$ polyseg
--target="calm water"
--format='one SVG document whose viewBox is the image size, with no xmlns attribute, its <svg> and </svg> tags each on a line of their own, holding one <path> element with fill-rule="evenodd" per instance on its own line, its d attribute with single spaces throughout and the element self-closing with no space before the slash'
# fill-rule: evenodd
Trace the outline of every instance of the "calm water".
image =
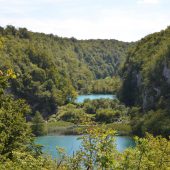
<svg viewBox="0 0 170 170">
<path fill-rule="evenodd" d="M 79 140 L 77 139 L 81 136 L 72 135 L 74 136 L 59 136 L 55 135 L 57 136 L 47 136 L 37 137 L 36 139 L 36 143 L 44 146 L 43 148 L 43 152 L 48 154 L 52 155 L 53 158 L 57 158 L 58 156 L 56 149 L 56 145 L 57 146 L 64 148 L 68 155 L 71 155 L 80 148 L 81 144 L 81 140 Z M 117 150 L 121 152 L 127 148 L 130 147 L 134 147 L 135 145 L 133 139 L 129 137 L 121 136 L 117 136 L 116 139 Z"/>
<path fill-rule="evenodd" d="M 107 94 L 91 94 L 87 95 L 79 95 L 76 100 L 77 103 L 83 103 L 85 99 L 90 99 L 91 100 L 104 98 L 105 99 L 114 99 L 117 97 L 115 95 Z"/>
</svg>

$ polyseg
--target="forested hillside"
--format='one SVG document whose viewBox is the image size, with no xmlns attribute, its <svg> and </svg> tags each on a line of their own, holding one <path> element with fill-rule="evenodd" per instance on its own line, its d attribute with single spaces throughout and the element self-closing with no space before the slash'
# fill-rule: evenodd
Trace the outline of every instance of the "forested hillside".
<svg viewBox="0 0 170 170">
<path fill-rule="evenodd" d="M 0 169 L 4 170 L 9 169 L 56 169 L 60 170 L 85 169 L 152 169 L 169 169 L 170 165 L 169 157 L 170 149 L 170 143 L 168 138 L 170 134 L 170 28 L 146 37 L 132 46 L 125 43 L 112 40 L 96 40 L 80 41 L 73 39 L 60 38 L 55 36 L 29 32 L 25 29 L 18 30 L 9 25 L 6 29 L 0 28 L 0 136 Z M 76 125 L 78 132 L 83 130 L 83 134 L 89 134 L 81 136 L 82 144 L 79 151 L 73 153 L 73 156 L 68 156 L 62 148 L 56 147 L 60 157 L 56 161 L 43 153 L 41 145 L 37 145 L 34 141 L 32 132 L 37 136 L 46 134 L 45 126 L 55 132 L 56 128 L 59 124 L 70 125 Z M 122 101 L 109 99 L 87 100 L 83 103 L 70 103 L 76 96 L 78 91 L 88 92 L 88 89 L 95 93 L 108 92 L 113 93 L 120 90 L 119 97 Z M 136 146 L 121 152 L 117 151 L 114 135 L 118 135 L 113 129 L 121 131 L 125 134 L 131 134 L 131 125 L 133 133 L 139 136 L 146 136 L 143 138 L 135 137 Z M 26 116 L 31 113 L 34 114 L 32 121 L 26 121 Z M 42 114 L 46 119 L 48 115 L 47 121 L 44 121 Z M 159 136 L 155 137 L 153 135 L 161 135 L 167 138 Z M 127 54 L 127 48 L 130 48 Z"/>
<path fill-rule="evenodd" d="M 124 151 L 120 152 L 116 149 L 115 137 L 116 133 L 113 129 L 101 124 L 98 126 L 83 127 L 88 135 L 81 136 L 82 144 L 79 150 L 69 157 L 63 149 L 56 145 L 56 151 L 59 155 L 58 159 L 53 159 L 42 152 L 42 146 L 35 143 L 29 124 L 25 121 L 25 115 L 30 111 L 30 107 L 21 99 L 16 100 L 15 98 L 6 92 L 9 80 L 16 79 L 16 76 L 12 70 L 8 70 L 5 72 L 0 71 L 0 147 L 0 169 L 3 170 L 29 170 L 33 169 L 38 170 L 46 169 L 53 170 L 53 169 L 60 170 L 64 170 L 96 169 L 132 169 L 136 170 L 143 169 L 169 169 L 170 165 L 170 159 L 169 155 L 170 151 L 170 144 L 169 140 L 161 137 L 154 137 L 148 134 L 145 138 L 135 138 L 136 145 L 135 148 L 129 148 Z M 112 119 L 115 119 L 118 115 L 113 113 L 113 109 L 109 111 L 107 106 L 118 109 L 116 111 L 123 111 L 124 106 L 119 107 L 118 102 L 112 101 L 108 102 L 103 99 L 103 102 L 95 101 L 91 104 L 98 113 L 96 118 L 100 121 L 107 121 L 110 119 L 100 119 L 102 115 L 106 111 L 101 112 L 96 108 L 100 106 L 106 107 L 108 112 L 107 116 L 110 117 L 112 114 Z M 67 110 L 61 108 L 59 117 L 71 121 L 68 116 L 74 109 L 74 116 L 78 115 L 75 113 L 82 113 L 81 108 L 76 108 L 72 104 L 65 106 L 71 109 Z M 36 112 L 36 117 L 42 122 L 43 120 L 39 113 Z M 85 104 L 87 109 L 90 108 L 89 101 Z M 41 130 L 36 132 L 42 132 Z"/>
<path fill-rule="evenodd" d="M 6 92 L 13 93 L 16 98 L 23 98 L 31 105 L 32 113 L 39 111 L 44 117 L 57 112 L 57 107 L 67 104 L 70 100 L 74 100 L 78 92 L 85 93 L 91 92 L 96 93 L 113 93 L 121 87 L 120 98 L 126 105 L 132 107 L 131 112 L 131 125 L 135 134 L 142 135 L 147 131 L 156 135 L 161 134 L 168 137 L 170 130 L 170 105 L 169 107 L 170 99 L 170 28 L 160 32 L 149 35 L 135 43 L 126 43 L 115 40 L 77 40 L 74 38 L 61 38 L 57 36 L 31 32 L 24 28 L 17 29 L 11 25 L 4 28 L 0 27 L 0 68 L 2 71 L 11 68 L 17 75 L 17 79 L 11 79 L 11 87 Z M 121 88 L 122 79 L 123 83 Z"/>
<path fill-rule="evenodd" d="M 133 108 L 132 119 L 132 124 L 135 133 L 139 134 L 143 134 L 147 131 L 156 134 L 154 135 L 162 134 L 166 136 L 170 135 L 170 26 L 167 29 L 160 32 L 149 35 L 144 38 L 140 41 L 129 51 L 125 65 L 123 69 L 123 74 L 124 80 L 121 93 L 121 100 L 129 106 L 134 106 L 139 108 Z"/>
<path fill-rule="evenodd" d="M 45 116 L 56 112 L 57 106 L 65 104 L 70 100 L 74 99 L 78 91 L 87 92 L 88 86 L 92 80 L 113 76 L 118 74 L 125 59 L 125 54 L 129 43 L 126 43 L 114 40 L 82 40 L 80 41 L 73 38 L 70 39 L 66 38 L 62 38 L 52 35 L 46 35 L 42 33 L 33 33 L 24 28 L 17 29 L 12 26 L 8 26 L 5 28 L 0 27 L 0 69 L 5 70 L 11 68 L 17 75 L 17 79 L 11 81 L 12 85 L 8 92 L 12 92 L 17 97 L 24 98 L 31 105 L 33 112 L 38 110 Z"/>
</svg>

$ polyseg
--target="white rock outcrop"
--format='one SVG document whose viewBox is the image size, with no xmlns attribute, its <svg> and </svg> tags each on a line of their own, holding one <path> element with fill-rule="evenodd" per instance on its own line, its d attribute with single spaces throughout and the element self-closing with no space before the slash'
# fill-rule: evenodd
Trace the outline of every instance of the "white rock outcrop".
<svg viewBox="0 0 170 170">
<path fill-rule="evenodd" d="M 170 83 L 170 69 L 166 66 L 168 65 L 164 64 L 163 73 L 163 75 L 166 79 L 168 83 L 169 85 Z"/>
</svg>

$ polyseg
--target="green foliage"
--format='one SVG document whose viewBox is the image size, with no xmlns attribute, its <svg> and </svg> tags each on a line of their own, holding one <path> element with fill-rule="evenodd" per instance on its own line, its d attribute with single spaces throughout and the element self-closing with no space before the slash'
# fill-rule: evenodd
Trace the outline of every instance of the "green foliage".
<svg viewBox="0 0 170 170">
<path fill-rule="evenodd" d="M 117 154 L 116 148 L 114 143 L 114 139 L 113 137 L 115 133 L 115 131 L 107 129 L 103 126 L 99 128 L 95 127 L 93 127 L 88 129 L 87 132 L 90 135 L 86 135 L 81 138 L 83 140 L 82 145 L 82 147 L 73 157 L 67 158 L 61 163 L 60 168 L 64 167 L 69 170 L 72 169 L 78 170 L 79 169 L 98 169 L 102 168 L 105 169 L 110 168 L 114 168 L 115 160 L 115 158 Z"/>
<path fill-rule="evenodd" d="M 61 120 L 74 123 L 77 124 L 85 123 L 90 121 L 90 117 L 84 112 L 83 108 L 77 108 L 76 105 L 70 104 L 68 104 L 68 105 L 60 107 L 59 110 L 56 115 L 56 120 Z"/>
<path fill-rule="evenodd" d="M 8 170 L 6 169 L 13 170 L 46 170 L 50 170 L 57 169 L 57 163 L 49 157 L 45 157 L 40 156 L 35 158 L 36 157 L 32 156 L 29 152 L 25 152 L 15 151 L 13 152 L 14 158 L 11 160 L 8 159 L 2 162 L 0 159 L 0 169 L 3 170 Z"/>
<path fill-rule="evenodd" d="M 142 39 L 138 42 L 129 50 L 122 74 L 124 79 L 120 95 L 119 94 L 120 98 L 126 105 L 131 106 L 140 107 L 139 115 L 136 115 L 132 120 L 132 124 L 135 134 L 145 134 L 147 131 L 156 135 L 160 134 L 166 136 L 166 137 L 170 135 L 169 126 L 168 126 L 170 118 L 169 116 L 170 104 L 170 67 L 170 27 L 160 32 L 149 35 Z"/>
<path fill-rule="evenodd" d="M 11 78 L 16 78 L 16 77 L 12 70 L 8 70 L 3 72 L 0 69 L 0 102 L 1 100 L 0 107 L 0 169 L 4 170 L 8 169 L 19 170 L 26 169 L 24 170 L 37 169 L 55 169 L 57 164 L 49 158 L 42 157 L 41 147 L 34 144 L 30 127 L 26 122 L 25 117 L 30 111 L 29 107 L 24 100 L 16 99 L 12 96 L 7 93 L 9 86 L 8 82 L 9 82 Z"/>
<path fill-rule="evenodd" d="M 147 134 L 145 138 L 141 138 L 135 137 L 136 146 L 133 148 L 129 148 L 122 152 L 118 152 L 116 149 L 115 140 L 115 131 L 109 129 L 105 126 L 100 126 L 102 127 L 97 127 L 89 128 L 87 131 L 89 135 L 82 136 L 83 143 L 82 141 L 82 147 L 79 151 L 75 153 L 73 157 L 66 157 L 60 164 L 59 169 L 65 169 L 69 170 L 76 169 L 74 170 L 95 169 L 101 170 L 106 169 L 113 169 L 120 170 L 124 169 L 129 170 L 133 169 L 134 170 L 152 169 L 159 170 L 164 170 L 162 169 L 168 170 L 170 167 L 170 159 L 169 155 L 170 151 L 170 141 L 166 139 L 159 136 L 156 138 L 149 134 Z"/>
<path fill-rule="evenodd" d="M 157 33 L 152 34 L 147 36 L 137 43 L 133 47 L 129 52 L 124 67 L 123 71 L 124 75 L 124 79 L 122 91 L 122 99 L 125 103 L 129 105 L 140 104 L 144 109 L 148 109 L 157 107 L 161 97 L 169 101 L 165 96 L 169 96 L 169 81 L 168 74 L 170 54 L 170 38 L 169 34 L 170 30 L 168 27 L 167 29 Z"/>
<path fill-rule="evenodd" d="M 70 104 L 60 107 L 57 113 L 50 116 L 47 123 L 48 131 L 48 133 L 55 134 L 82 134 L 86 133 L 85 128 L 93 125 L 100 126 L 102 122 L 103 123 L 106 123 L 108 127 L 110 127 L 117 130 L 119 134 L 123 135 L 124 134 L 128 135 L 131 134 L 131 128 L 129 122 L 129 109 L 127 108 L 117 100 L 107 99 L 99 99 L 95 100 L 86 100 L 84 103 L 80 104 Z"/>
<path fill-rule="evenodd" d="M 170 160 L 169 156 L 170 148 L 170 144 L 169 140 L 166 139 L 159 136 L 155 138 L 151 135 L 147 134 L 146 137 L 147 138 L 140 138 L 136 137 L 135 142 L 136 140 L 136 147 L 133 149 L 127 149 L 122 155 L 122 160 L 120 161 L 121 165 L 120 168 L 125 169 L 132 169 L 136 170 L 143 169 L 157 169 L 155 170 L 163 169 L 168 170 L 170 167 Z"/>
<path fill-rule="evenodd" d="M 49 118 L 47 126 L 48 125 L 49 127 L 53 127 L 57 126 L 62 127 L 68 127 L 74 125 L 73 123 L 64 121 L 56 121 L 56 119 L 55 115 L 54 115 L 53 115 Z M 52 117 L 54 116 L 54 118 Z"/>
<path fill-rule="evenodd" d="M 57 162 L 53 160 L 48 157 L 40 157 L 40 156 L 36 158 L 26 152 L 22 152 L 16 151 L 13 152 L 14 157 L 13 160 L 7 160 L 3 163 L 0 159 L 0 169 L 4 170 L 13 168 L 11 169 L 17 170 L 24 169 L 28 170 L 33 169 L 44 169 L 71 170 L 75 170 L 96 169 L 100 170 L 107 169 L 113 169 L 120 170 L 124 169 L 129 170 L 133 169 L 136 170 L 150 169 L 161 170 L 168 170 L 170 167 L 170 159 L 169 155 L 170 151 L 170 142 L 166 139 L 159 136 L 154 138 L 151 134 L 147 134 L 145 138 L 135 138 L 136 146 L 133 148 L 129 148 L 122 152 L 118 152 L 116 148 L 115 141 L 115 130 L 109 129 L 105 126 L 100 127 L 91 127 L 86 130 L 89 135 L 81 136 L 82 142 L 82 147 L 74 155 L 70 157 L 66 155 L 65 151 L 61 148 L 57 147 L 57 151 L 60 153 L 60 158 Z"/>
<path fill-rule="evenodd" d="M 130 126 L 129 122 L 127 123 L 123 122 L 123 123 L 118 122 L 114 122 L 114 123 L 107 124 L 107 127 L 112 129 L 116 130 L 118 134 L 123 136 L 127 136 L 131 135 L 132 131 L 131 124 Z"/>
<path fill-rule="evenodd" d="M 39 112 L 36 112 L 35 115 L 32 120 L 32 124 L 31 127 L 32 125 L 32 130 L 33 134 L 35 134 L 37 136 L 45 135 L 47 131 L 46 123 L 45 122 L 42 116 Z"/>
<path fill-rule="evenodd" d="M 91 124 L 92 122 L 95 124 L 97 122 L 111 123 L 114 122 L 125 123 L 129 122 L 128 117 L 128 108 L 127 108 L 117 100 L 107 99 L 99 99 L 95 100 L 87 100 L 82 104 L 81 105 L 77 104 L 70 104 L 63 106 L 59 107 L 59 108 L 58 112 L 54 115 L 50 116 L 49 121 L 49 122 L 53 122 L 63 120 L 61 121 L 71 122 L 75 124 Z"/>
<path fill-rule="evenodd" d="M 170 117 L 169 113 L 167 113 L 163 110 L 159 110 L 155 111 L 150 111 L 144 116 L 144 120 L 142 128 L 143 133 L 147 131 L 148 132 L 153 134 L 154 135 L 160 135 L 160 134 L 168 138 L 170 134 Z"/>
<path fill-rule="evenodd" d="M 125 58 L 125 54 L 129 44 L 114 40 L 87 40 L 81 41 L 74 39 L 60 38 L 53 35 L 46 35 L 42 33 L 34 33 L 29 31 L 25 28 L 21 28 L 17 29 L 13 26 L 8 26 L 5 28 L 0 28 L 0 69 L 12 68 L 17 74 L 17 79 L 11 81 L 12 86 L 11 91 L 17 97 L 25 99 L 31 106 L 34 113 L 38 111 L 45 117 L 54 113 L 57 111 L 57 107 L 68 103 L 69 102 L 74 100 L 77 94 L 76 91 L 80 91 L 84 93 L 89 92 L 88 87 L 92 80 L 99 78 L 104 78 L 108 76 L 112 76 L 117 75 Z"/>
<path fill-rule="evenodd" d="M 20 150 L 25 149 L 30 141 L 31 133 L 31 132 L 27 124 L 23 115 L 25 111 L 25 107 L 28 107 L 24 105 L 23 106 L 23 102 L 19 100 L 15 101 L 10 97 L 8 97 L 5 102 L 5 104 L 1 106 L 0 111 L 0 155 L 3 155 L 10 158 L 12 157 L 12 152 L 13 150 L 17 150 L 19 148 Z"/>
<path fill-rule="evenodd" d="M 88 129 L 87 133 L 88 131 L 89 136 L 86 136 L 82 137 L 83 141 L 82 146 L 81 153 L 83 156 L 83 165 L 86 167 L 91 169 L 95 167 L 108 168 L 114 168 L 114 163 L 116 154 L 116 150 L 113 136 L 115 135 L 115 131 L 108 129 L 106 129 L 103 125 L 102 127 L 89 129 Z"/>
<path fill-rule="evenodd" d="M 117 122 L 121 121 L 120 118 L 121 118 L 121 114 L 120 110 L 103 109 L 99 109 L 101 110 L 98 110 L 96 116 L 95 115 L 96 121 L 110 123 L 114 122 L 118 121 Z"/>
<path fill-rule="evenodd" d="M 132 149 L 129 149 L 121 153 L 116 150 L 114 135 L 115 135 L 115 131 L 111 129 L 106 126 L 93 126 L 89 127 L 87 131 L 88 135 L 84 135 L 82 138 L 82 147 L 79 151 L 75 153 L 73 157 L 68 157 L 64 154 L 63 150 L 59 149 L 58 150 L 62 155 L 62 159 L 57 162 L 48 157 L 45 157 L 41 155 L 40 147 L 38 147 L 32 144 L 31 132 L 29 127 L 24 118 L 24 115 L 28 113 L 29 109 L 27 105 L 21 100 L 17 100 L 12 97 L 8 95 L 2 87 L 7 87 L 8 81 L 8 77 L 4 86 L 0 86 L 2 90 L 0 97 L 1 101 L 0 114 L 0 169 L 4 170 L 9 169 L 20 170 L 24 169 L 28 170 L 33 169 L 50 169 L 69 170 L 76 169 L 74 170 L 87 169 L 132 169 L 136 170 L 143 169 L 169 169 L 170 167 L 169 153 L 170 153 L 170 141 L 159 136 L 155 138 L 151 135 L 147 135 L 146 138 L 136 138 L 136 147 Z M 120 105 L 119 106 L 117 101 L 109 100 L 97 100 L 97 102 L 103 103 L 105 107 L 111 106 L 109 107 L 117 106 L 117 108 L 121 109 L 124 107 Z M 68 112 L 72 114 L 70 110 L 83 109 L 77 107 L 84 107 L 70 104 L 65 107 L 61 109 L 62 113 L 63 114 Z M 41 115 L 37 112 L 34 119 L 36 123 L 43 122 Z M 6 75 L 1 74 L 1 79 L 0 83 L 4 84 L 3 77 L 6 79 Z M 146 128 L 149 123 L 146 123 Z M 130 112 L 133 113 L 135 109 Z"/>
<path fill-rule="evenodd" d="M 30 108 L 29 107 L 24 101 L 20 99 L 16 100 L 11 96 L 5 93 L 5 90 L 6 92 L 8 86 L 8 82 L 10 78 L 15 78 L 15 76 L 11 69 L 6 72 L 7 73 L 1 71 L 0 80 L 0 89 L 2 93 L 0 95 L 1 104 L 0 105 L 0 159 L 9 158 L 11 159 L 13 156 L 13 151 L 16 150 L 26 150 L 28 147 L 28 145 L 31 141 L 31 132 L 25 120 L 24 115 L 28 114 L 30 112 Z"/>
<path fill-rule="evenodd" d="M 155 137 L 147 134 L 145 138 L 136 138 L 136 147 L 129 149 L 122 153 L 117 152 L 114 142 L 115 131 L 111 130 L 119 125 L 128 125 L 130 114 L 133 133 L 144 136 L 145 132 L 149 132 L 156 136 L 160 134 L 168 138 L 170 134 L 170 104 L 170 36 L 170 28 L 160 32 L 148 36 L 133 45 L 129 51 L 126 58 L 126 54 L 129 44 L 113 40 L 83 40 L 79 41 L 75 39 L 60 38 L 56 36 L 30 32 L 24 28 L 17 29 L 12 26 L 7 26 L 6 29 L 0 27 L 0 69 L 5 70 L 11 67 L 17 74 L 16 76 L 11 69 L 5 72 L 0 71 L 0 169 L 87 169 L 132 169 L 136 170 L 143 169 L 153 169 L 157 170 L 170 168 L 169 160 L 170 146 L 169 140 L 163 138 L 159 136 Z M 32 110 L 35 115 L 32 128 L 36 135 L 44 135 L 44 121 L 41 114 L 45 117 L 56 112 L 56 114 L 50 117 L 49 122 L 54 124 L 59 121 L 69 122 L 69 124 L 83 124 L 91 125 L 94 121 L 107 123 L 107 126 L 92 126 L 87 130 L 88 135 L 83 136 L 83 141 L 81 150 L 75 153 L 73 157 L 68 157 L 64 156 L 62 161 L 56 162 L 41 155 L 41 147 L 34 145 L 30 128 L 26 122 L 25 117 Z M 105 99 L 91 101 L 87 100 L 82 104 L 67 104 L 73 102 L 78 92 L 87 93 L 91 92 L 98 93 L 113 93 L 118 92 L 121 87 L 119 95 L 122 101 L 129 106 L 133 106 L 130 110 L 118 101 Z M 123 85 L 119 77 L 121 72 L 123 79 Z M 126 61 L 122 70 L 122 68 L 125 58 Z"/>
<path fill-rule="evenodd" d="M 112 100 L 114 99 L 96 99 L 94 100 L 87 100 L 82 104 L 84 105 L 82 105 L 85 110 L 88 114 L 94 114 L 98 111 L 96 110 L 103 109 L 118 109 L 124 112 L 127 112 L 128 108 L 117 100 L 116 99 Z"/>
<path fill-rule="evenodd" d="M 99 94 L 103 93 L 108 94 L 115 94 L 120 90 L 121 84 L 121 80 L 118 76 L 116 77 L 115 75 L 114 77 L 110 78 L 112 77 L 107 77 L 104 79 L 93 80 L 90 84 L 88 88 L 88 91 L 92 93 Z"/>
<path fill-rule="evenodd" d="M 58 121 L 57 122 L 56 118 L 55 116 L 54 118 L 52 117 L 56 115 L 52 115 L 47 123 L 47 128 L 48 134 L 56 134 L 61 135 L 59 134 L 63 135 L 67 135 L 80 134 L 78 128 L 78 126 L 73 123 L 64 121 L 60 121 L 62 120 Z"/>
<path fill-rule="evenodd" d="M 133 128 L 133 133 L 138 135 L 140 136 L 144 136 L 145 134 L 145 132 L 147 132 L 151 133 L 155 135 L 160 135 L 160 134 L 168 138 L 170 134 L 170 118 L 169 113 L 168 113 L 164 110 L 157 110 L 155 111 L 151 110 L 143 115 L 140 113 L 132 118 L 131 122 L 132 130 Z"/>
</svg>

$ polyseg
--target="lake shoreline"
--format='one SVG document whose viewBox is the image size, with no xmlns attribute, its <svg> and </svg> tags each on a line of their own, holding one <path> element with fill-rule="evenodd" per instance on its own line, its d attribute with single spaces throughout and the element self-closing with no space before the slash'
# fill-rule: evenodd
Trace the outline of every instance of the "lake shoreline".
<svg viewBox="0 0 170 170">
<path fill-rule="evenodd" d="M 86 134 L 85 130 L 86 128 L 92 126 L 92 127 L 97 126 L 99 126 L 99 123 L 98 125 L 94 125 L 86 126 L 75 125 L 67 127 L 59 126 L 53 127 L 51 130 L 50 127 L 47 131 L 48 136 L 49 134 L 51 135 L 55 134 L 53 135 L 82 135 Z M 131 129 L 127 130 L 126 128 L 126 132 L 125 130 L 121 130 L 120 127 L 115 128 L 111 127 L 111 128 L 116 130 L 117 131 L 117 135 L 120 136 L 133 136 L 131 132 Z M 125 124 L 118 124 L 114 123 L 116 124 L 108 124 L 108 128 L 110 128 L 110 126 L 118 125 L 121 126 L 125 126 Z M 128 126 L 130 125 L 127 125 L 127 128 L 130 128 Z"/>
</svg>

